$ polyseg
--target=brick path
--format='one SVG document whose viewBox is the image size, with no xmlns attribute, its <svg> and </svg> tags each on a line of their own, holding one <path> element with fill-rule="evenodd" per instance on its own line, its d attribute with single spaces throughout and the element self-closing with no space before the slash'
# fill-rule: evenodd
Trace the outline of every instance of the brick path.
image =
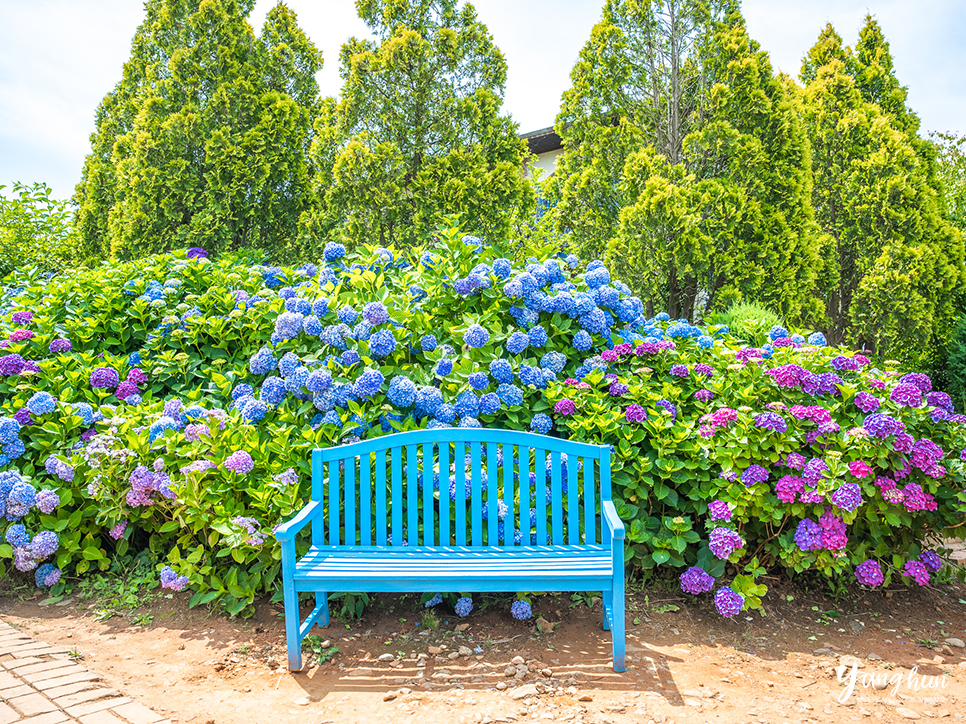
<svg viewBox="0 0 966 724">
<path fill-rule="evenodd" d="M 167 720 L 145 706 L 100 683 L 99 676 L 72 660 L 67 648 L 50 646 L 32 639 L 0 620 L 0 724 L 171 724 Z"/>
</svg>

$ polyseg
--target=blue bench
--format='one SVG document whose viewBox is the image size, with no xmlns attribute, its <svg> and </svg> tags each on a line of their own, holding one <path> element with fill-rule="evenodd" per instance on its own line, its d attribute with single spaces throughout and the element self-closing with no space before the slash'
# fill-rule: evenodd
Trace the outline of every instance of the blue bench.
<svg viewBox="0 0 966 724">
<path fill-rule="evenodd" d="M 301 641 L 314 624 L 328 625 L 328 592 L 432 592 L 603 591 L 603 629 L 611 631 L 614 670 L 625 670 L 624 529 L 610 497 L 610 446 L 584 444 L 530 433 L 494 429 L 452 428 L 404 432 L 313 452 L 311 500 L 294 518 L 279 526 L 275 534 L 281 543 L 286 632 L 290 670 L 302 668 Z M 316 605 L 305 621 L 300 620 L 298 597 L 300 592 L 314 592 Z M 311 522 L 311 548 L 297 559 L 296 534 Z"/>
</svg>

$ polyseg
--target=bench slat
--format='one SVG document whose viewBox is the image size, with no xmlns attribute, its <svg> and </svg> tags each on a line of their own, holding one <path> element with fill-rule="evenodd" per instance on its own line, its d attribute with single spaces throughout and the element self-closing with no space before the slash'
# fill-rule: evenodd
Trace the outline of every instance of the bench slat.
<svg viewBox="0 0 966 724">
<path fill-rule="evenodd" d="M 339 514 L 340 512 L 339 489 L 339 461 L 334 460 L 329 463 L 329 515 L 330 519 L 329 532 L 329 541 L 330 545 L 340 545 L 340 540 L 339 536 L 340 528 Z"/>
<path fill-rule="evenodd" d="M 503 459 L 503 478 L 504 502 L 507 507 L 507 514 L 504 520 L 504 546 L 511 547 L 515 545 L 514 507 L 513 461 L 514 452 L 512 446 L 504 443 L 501 447 Z"/>
<path fill-rule="evenodd" d="M 466 546 L 466 494 L 465 481 L 466 477 L 465 460 L 465 445 L 461 442 L 456 442 L 454 447 L 455 489 L 454 493 L 455 517 L 455 532 L 456 544 L 460 546 Z"/>
<path fill-rule="evenodd" d="M 401 447 L 393 447 L 390 454 L 391 458 L 391 479 L 392 491 L 390 504 L 392 521 L 391 536 L 393 545 L 401 545 L 404 539 L 402 533 L 403 499 L 401 472 Z"/>
<path fill-rule="evenodd" d="M 480 442 L 470 442 L 471 458 L 471 521 L 472 545 L 477 546 L 483 546 L 482 525 L 482 505 L 481 482 L 481 447 Z"/>
<path fill-rule="evenodd" d="M 550 454 L 551 467 L 550 484 L 552 503 L 552 542 L 556 545 L 560 545 L 564 543 L 563 535 L 562 498 L 562 485 L 560 459 L 560 453 L 553 450 Z"/>
<path fill-rule="evenodd" d="M 410 546 L 418 545 L 418 529 L 419 525 L 418 508 L 418 447 L 414 445 L 406 445 L 406 461 L 407 465 L 406 478 L 407 500 L 406 506 L 408 534 L 408 542 Z"/>
<path fill-rule="evenodd" d="M 544 546 L 547 542 L 547 508 L 546 491 L 547 487 L 546 472 L 546 452 L 541 449 L 534 449 L 534 469 L 535 477 L 534 490 L 536 514 L 537 544 Z"/>
<path fill-rule="evenodd" d="M 359 478 L 360 482 L 359 503 L 360 507 L 358 528 L 360 545 L 372 545 L 372 530 L 371 463 L 371 453 L 360 456 L 360 463 Z"/>
<path fill-rule="evenodd" d="M 355 503 L 357 488 L 355 481 L 356 458 L 345 459 L 344 491 L 345 521 L 344 535 L 343 539 L 347 545 L 357 545 L 356 534 L 356 508 Z"/>
<path fill-rule="evenodd" d="M 387 516 L 386 495 L 386 450 L 378 450 L 375 455 L 376 505 L 375 528 L 376 534 L 375 538 L 378 545 L 387 545 L 387 526 L 388 520 Z"/>
<path fill-rule="evenodd" d="M 312 476 L 311 499 L 314 501 L 324 500 L 323 492 L 324 488 L 324 466 L 322 460 L 321 450 L 315 449 L 312 455 Z M 320 515 L 312 520 L 312 527 L 311 538 L 313 546 L 319 546 L 325 544 L 324 531 L 324 515 Z"/>
<path fill-rule="evenodd" d="M 578 507 L 580 500 L 577 472 L 578 462 L 576 458 L 571 460 L 568 455 L 567 472 L 567 481 L 568 491 L 567 498 L 568 508 L 567 512 L 568 544 L 573 545 L 580 543 L 580 527 L 578 513 Z"/>
<path fill-rule="evenodd" d="M 500 545 L 498 530 L 499 516 L 498 471 L 497 447 L 495 443 L 489 442 L 486 447 L 487 474 L 486 481 L 486 503 L 488 515 L 487 524 L 487 545 Z"/>
<path fill-rule="evenodd" d="M 434 546 L 434 530 L 435 526 L 433 484 L 434 460 L 433 443 L 427 443 L 422 446 L 422 473 L 423 503 L 423 546 Z"/>
<path fill-rule="evenodd" d="M 531 542 L 532 526 L 530 520 L 529 469 L 529 448 L 521 446 L 518 449 L 519 462 L 518 466 L 520 493 L 520 506 L 519 517 L 522 534 L 521 546 L 529 546 Z"/>
<path fill-rule="evenodd" d="M 584 477 L 583 481 L 584 487 L 584 512 L 585 544 L 595 544 L 597 539 L 596 534 L 596 498 L 594 486 L 594 462 L 592 458 L 583 457 L 582 460 Z"/>
<path fill-rule="evenodd" d="M 439 498 L 440 502 L 439 509 L 440 523 L 439 542 L 442 546 L 451 544 L 450 525 L 450 514 L 451 502 L 449 485 L 450 449 L 449 442 L 439 444 Z"/>
</svg>

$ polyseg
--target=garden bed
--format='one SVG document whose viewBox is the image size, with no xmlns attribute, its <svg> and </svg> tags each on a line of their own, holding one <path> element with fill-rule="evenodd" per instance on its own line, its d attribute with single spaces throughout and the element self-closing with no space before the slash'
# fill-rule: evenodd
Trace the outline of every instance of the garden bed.
<svg viewBox="0 0 966 724">
<path fill-rule="evenodd" d="M 478 610 L 464 620 L 439 609 L 438 628 L 421 637 L 425 611 L 415 596 L 378 596 L 361 620 L 346 625 L 335 619 L 321 634 L 339 651 L 321 664 L 310 653 L 304 673 L 287 672 L 281 605 L 259 602 L 254 617 L 242 621 L 187 608 L 184 597 L 160 595 L 149 604 L 105 618 L 104 598 L 73 598 L 44 606 L 45 594 L 18 588 L 0 596 L 0 613 L 6 621 L 51 644 L 72 646 L 110 686 L 136 697 L 163 715 L 180 722 L 261 723 L 270 711 L 275 722 L 363 722 L 377 715 L 385 720 L 434 722 L 540 720 L 593 722 L 786 720 L 829 721 L 831 715 L 852 719 L 903 720 L 899 708 L 927 716 L 957 716 L 966 701 L 966 649 L 941 644 L 945 637 L 966 638 L 966 587 L 956 586 L 860 592 L 840 600 L 777 582 L 761 616 L 757 612 L 726 621 L 717 616 L 710 601 L 693 598 L 665 585 L 631 592 L 628 597 L 628 672 L 619 675 L 610 669 L 608 637 L 600 630 L 600 607 L 564 595 L 537 597 L 534 614 L 558 625 L 552 632 L 540 633 L 535 623 L 510 619 L 502 600 L 478 598 Z M 846 706 L 835 701 L 842 691 L 833 668 L 851 654 L 859 659 L 862 673 L 905 677 L 899 691 L 863 688 L 860 681 Z M 914 666 L 918 677 L 945 677 L 946 688 L 913 690 L 906 683 Z M 505 673 L 517 655 L 536 671 L 519 680 Z M 537 683 L 546 691 L 517 701 L 512 694 Z M 475 651 L 450 661 L 462 646 Z M 378 661 L 392 653 L 395 663 Z"/>
</svg>

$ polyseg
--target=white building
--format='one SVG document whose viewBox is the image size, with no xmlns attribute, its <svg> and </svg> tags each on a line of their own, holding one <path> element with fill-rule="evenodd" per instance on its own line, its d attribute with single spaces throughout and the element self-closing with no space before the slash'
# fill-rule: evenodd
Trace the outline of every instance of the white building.
<svg viewBox="0 0 966 724">
<path fill-rule="evenodd" d="M 541 170 L 540 178 L 545 179 L 552 175 L 555 169 L 557 159 L 562 152 L 562 141 L 552 126 L 523 134 L 519 136 L 526 141 L 530 152 L 538 158 L 530 165 Z"/>
</svg>

